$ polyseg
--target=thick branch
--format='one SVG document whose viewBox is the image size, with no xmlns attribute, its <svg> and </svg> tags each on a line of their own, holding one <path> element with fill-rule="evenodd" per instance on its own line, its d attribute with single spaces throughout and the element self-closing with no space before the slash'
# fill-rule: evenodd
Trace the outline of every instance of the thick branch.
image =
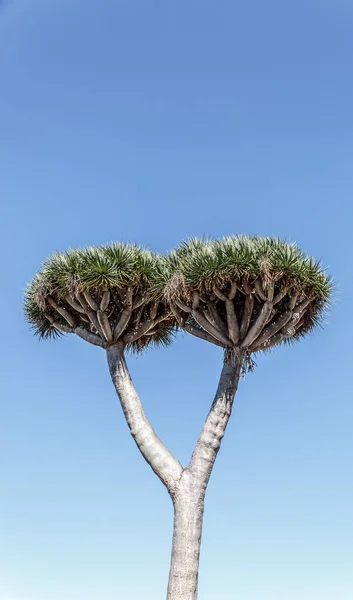
<svg viewBox="0 0 353 600">
<path fill-rule="evenodd" d="M 129 286 L 126 291 L 124 299 L 124 305 L 125 307 L 121 314 L 119 319 L 114 329 L 113 334 L 113 339 L 115 343 L 118 340 L 124 332 L 128 324 L 129 324 L 133 309 L 133 292 L 131 287 Z M 141 298 L 139 296 L 139 301 Z M 140 304 L 137 305 L 140 306 Z"/>
<path fill-rule="evenodd" d="M 200 311 L 196 310 L 192 310 L 192 316 L 202 329 L 203 329 L 213 337 L 220 342 L 225 346 L 231 347 L 232 345 L 229 339 L 225 336 L 215 327 L 202 315 Z"/>
<path fill-rule="evenodd" d="M 254 303 L 254 296 L 251 294 L 246 294 L 244 305 L 244 311 L 240 328 L 240 339 L 243 340 L 247 334 L 251 319 L 253 311 Z"/>
<path fill-rule="evenodd" d="M 304 315 L 301 319 L 299 314 L 294 314 L 292 318 L 282 330 L 266 340 L 260 344 L 256 341 L 250 349 L 255 352 L 262 350 L 268 349 L 273 346 L 278 344 L 284 340 L 289 338 L 293 336 L 298 330 L 302 325 L 304 321 Z"/>
<path fill-rule="evenodd" d="M 237 291 L 237 287 L 238 287 L 236 282 L 232 281 L 229 295 L 229 299 L 232 300 L 235 298 Z"/>
<path fill-rule="evenodd" d="M 285 286 L 274 296 L 273 303 L 275 305 L 281 301 L 285 296 L 287 294 L 288 290 L 287 286 Z"/>
<path fill-rule="evenodd" d="M 176 320 L 180 327 L 190 334 L 221 347 L 224 345 L 203 330 L 197 328 L 187 323 L 176 306 L 171 303 L 171 309 L 174 316 Z"/>
<path fill-rule="evenodd" d="M 135 298 L 133 303 L 132 310 L 135 310 L 141 307 L 145 302 L 145 296 L 143 295 L 141 295 Z"/>
<path fill-rule="evenodd" d="M 108 317 L 107 317 L 106 313 L 102 310 L 98 310 L 97 315 L 98 321 L 105 338 L 108 343 L 111 343 L 113 340 L 113 336 Z"/>
<path fill-rule="evenodd" d="M 293 310 L 296 304 L 298 296 L 298 294 L 294 294 L 296 295 L 290 296 L 289 301 L 289 309 L 292 310 Z"/>
<path fill-rule="evenodd" d="M 102 296 L 102 298 L 100 304 L 100 309 L 101 311 L 105 311 L 108 307 L 110 302 L 110 297 L 111 295 L 109 290 L 105 290 Z"/>
<path fill-rule="evenodd" d="M 85 298 L 82 293 L 77 293 L 77 299 L 83 310 L 87 315 L 88 313 L 88 312 L 90 309 L 90 307 L 85 299 Z M 81 312 L 80 310 L 79 312 Z"/>
<path fill-rule="evenodd" d="M 267 297 L 262 287 L 261 282 L 258 278 L 254 283 L 256 292 L 261 300 L 265 302 L 267 301 Z"/>
<path fill-rule="evenodd" d="M 88 290 L 84 290 L 82 293 L 84 298 L 92 310 L 97 311 L 99 307 L 95 300 L 93 298 Z"/>
<path fill-rule="evenodd" d="M 183 470 L 182 466 L 179 462 L 163 443 L 154 431 L 145 414 L 142 404 L 131 379 L 122 349 L 116 345 L 107 350 L 108 363 L 112 379 L 121 403 L 124 414 L 131 433 L 141 453 L 156 474 L 165 485 L 172 497 L 174 494 L 176 483 L 180 478 Z"/>
<path fill-rule="evenodd" d="M 282 333 L 278 333 L 273 336 L 273 337 L 268 339 L 264 342 L 263 343 L 258 345 L 254 344 L 253 352 L 257 352 L 261 350 L 266 350 L 279 343 L 285 339 L 285 337 Z"/>
<path fill-rule="evenodd" d="M 213 291 L 217 298 L 225 302 L 227 299 L 227 297 L 221 292 L 217 286 L 214 286 Z"/>
<path fill-rule="evenodd" d="M 67 295 L 65 299 L 71 306 L 73 308 L 78 312 L 81 314 L 83 314 L 86 312 L 79 302 Z"/>
<path fill-rule="evenodd" d="M 260 313 L 256 320 L 248 332 L 242 344 L 242 348 L 246 348 L 251 345 L 261 332 L 267 321 L 271 313 L 273 307 L 272 303 L 266 302 L 263 305 Z"/>
<path fill-rule="evenodd" d="M 65 333 L 74 333 L 74 329 L 66 325 L 61 324 L 54 321 L 51 321 L 52 328 L 53 327 Z"/>
<path fill-rule="evenodd" d="M 88 331 L 81 327 L 72 328 L 68 326 L 55 322 L 49 315 L 45 315 L 51 323 L 53 327 L 65 333 L 70 333 L 74 334 L 75 333 L 80 337 L 86 341 L 92 344 L 100 347 L 104 347 L 104 343 L 100 336 Z"/>
<path fill-rule="evenodd" d="M 86 323 L 90 324 L 90 321 L 87 315 L 83 313 L 80 313 L 79 315 L 79 319 L 83 321 L 85 323 Z"/>
<path fill-rule="evenodd" d="M 274 321 L 263 330 L 263 331 L 253 344 L 250 345 L 249 350 L 252 351 L 259 346 L 274 336 L 278 332 L 291 320 L 292 316 L 292 311 L 286 311 Z"/>
<path fill-rule="evenodd" d="M 190 313 L 192 309 L 187 305 L 178 299 L 176 297 L 175 302 L 176 306 L 177 305 L 179 309 L 183 311 L 183 312 Z"/>
<path fill-rule="evenodd" d="M 97 314 L 93 310 L 89 309 L 88 310 L 87 314 L 89 318 L 91 323 L 96 330 L 103 339 L 104 339 L 105 336 L 104 335 L 101 327 L 98 321 Z"/>
<path fill-rule="evenodd" d="M 119 320 L 114 329 L 113 337 L 114 341 L 117 341 L 124 331 L 128 324 L 132 313 L 132 309 L 125 309 L 121 314 Z"/>
<path fill-rule="evenodd" d="M 239 327 L 234 307 L 233 299 L 230 299 L 225 301 L 227 320 L 229 336 L 230 340 L 236 345 L 239 341 L 239 337 L 240 333 L 239 331 Z"/>
<path fill-rule="evenodd" d="M 74 318 L 67 309 L 57 304 L 57 302 L 50 296 L 48 296 L 47 299 L 48 303 L 65 319 L 70 326 L 71 327 L 75 327 L 76 322 Z"/>
<path fill-rule="evenodd" d="M 74 331 L 74 333 L 75 333 L 84 340 L 92 344 L 100 347 L 104 347 L 104 343 L 102 339 L 99 335 L 92 333 L 81 327 L 76 327 Z"/>
<path fill-rule="evenodd" d="M 122 339 L 125 344 L 130 344 L 139 339 L 148 332 L 154 327 L 168 318 L 168 315 L 163 315 L 153 320 L 152 319 L 148 319 L 131 332 L 126 334 Z"/>
<path fill-rule="evenodd" d="M 199 338 L 223 348 L 224 344 L 219 341 L 215 338 L 202 329 L 199 329 L 187 323 L 184 326 L 184 330 L 189 333 Z"/>
<path fill-rule="evenodd" d="M 151 320 L 155 320 L 157 315 L 159 304 L 159 300 L 157 300 L 152 303 L 150 307 L 150 318 Z"/>
<path fill-rule="evenodd" d="M 214 302 L 211 301 L 207 303 L 207 309 L 204 309 L 204 314 L 208 321 L 217 328 L 218 328 L 221 333 L 226 337 L 228 336 L 228 332 L 227 328 L 220 315 Z"/>
<path fill-rule="evenodd" d="M 185 323 L 183 327 L 185 331 L 199 338 L 223 348 L 225 345 L 212 336 L 205 331 L 197 328 L 187 323 Z"/>
<path fill-rule="evenodd" d="M 293 312 L 293 313 L 297 314 L 301 314 L 308 306 L 311 303 L 312 299 L 313 298 L 310 298 L 306 299 L 296 306 L 294 307 Z"/>
<path fill-rule="evenodd" d="M 238 386 L 243 358 L 242 354 L 234 355 L 234 361 L 225 361 L 221 374 L 217 391 L 209 413 L 205 422 L 189 464 L 188 469 L 191 473 L 205 490 L 223 437 L 231 414 L 234 397 Z"/>
</svg>

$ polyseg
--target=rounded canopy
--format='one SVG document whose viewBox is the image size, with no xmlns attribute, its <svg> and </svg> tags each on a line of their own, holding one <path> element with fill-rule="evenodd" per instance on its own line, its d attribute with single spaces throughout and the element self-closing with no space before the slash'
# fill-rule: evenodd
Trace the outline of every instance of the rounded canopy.
<svg viewBox="0 0 353 600">
<path fill-rule="evenodd" d="M 35 332 L 41 338 L 55 337 L 67 332 L 75 333 L 84 339 L 96 345 L 105 347 L 114 343 L 121 342 L 131 349 L 138 351 L 152 344 L 169 344 L 175 332 L 174 318 L 169 308 L 160 296 L 151 293 L 163 262 L 162 258 L 145 249 L 132 244 L 113 243 L 105 246 L 70 250 L 62 253 L 57 253 L 44 262 L 41 269 L 27 287 L 25 294 L 24 307 L 25 313 Z"/>
<path fill-rule="evenodd" d="M 332 288 L 331 278 L 322 270 L 319 262 L 307 256 L 295 245 L 276 238 L 249 236 L 233 236 L 217 240 L 207 240 L 193 239 L 182 244 L 167 257 L 163 284 L 165 298 L 171 307 L 177 322 L 189 332 L 225 347 L 237 346 L 249 352 L 264 350 L 282 342 L 292 341 L 300 338 L 320 323 L 331 296 Z"/>
<path fill-rule="evenodd" d="M 152 343 L 169 343 L 178 327 L 188 332 L 225 348 L 240 348 L 248 353 L 261 351 L 281 343 L 299 339 L 320 323 L 331 296 L 332 282 L 318 262 L 307 256 L 295 245 L 274 238 L 251 236 L 234 236 L 216 240 L 193 239 L 182 244 L 167 256 L 158 255 L 132 244 L 113 244 L 58 253 L 45 262 L 26 290 L 24 307 L 27 318 L 39 336 L 45 338 L 71 332 L 96 345 L 105 347 L 118 342 L 139 351 Z"/>
</svg>

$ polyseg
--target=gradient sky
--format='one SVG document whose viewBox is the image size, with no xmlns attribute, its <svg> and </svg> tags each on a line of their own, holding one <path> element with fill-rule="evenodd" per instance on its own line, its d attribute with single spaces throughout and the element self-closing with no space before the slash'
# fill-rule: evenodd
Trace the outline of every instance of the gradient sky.
<svg viewBox="0 0 353 600">
<path fill-rule="evenodd" d="M 295 241 L 329 268 L 336 281 L 335 303 L 325 328 L 297 345 L 258 359 L 258 368 L 241 383 L 232 418 L 207 494 L 200 574 L 199 600 L 352 600 L 353 592 L 352 296 L 353 80 L 353 3 L 349 0 L 150 1 L 134 0 L 6 0 L 0 11 L 0 162 L 2 283 L 1 388 L 0 600 L 155 600 L 165 598 L 172 531 L 172 506 L 166 492 L 140 456 L 129 434 L 106 367 L 104 352 L 69 336 L 59 342 L 39 343 L 31 334 L 21 312 L 22 290 L 43 259 L 58 249 L 130 239 L 163 252 L 189 236 L 240 233 L 275 234 Z M 211 402 L 221 364 L 221 352 L 199 340 L 181 337 L 170 350 L 154 351 L 130 362 L 135 381 L 156 431 L 183 462 L 187 461 Z"/>
</svg>

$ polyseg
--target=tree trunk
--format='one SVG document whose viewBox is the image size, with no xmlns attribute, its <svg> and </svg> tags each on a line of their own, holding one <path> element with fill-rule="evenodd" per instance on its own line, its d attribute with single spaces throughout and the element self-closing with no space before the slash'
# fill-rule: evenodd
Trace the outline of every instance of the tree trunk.
<svg viewBox="0 0 353 600">
<path fill-rule="evenodd" d="M 174 499 L 174 523 L 172 553 L 167 600 L 197 600 L 199 559 L 202 531 L 205 494 L 210 476 L 231 414 L 234 398 L 238 385 L 243 359 L 243 354 L 226 350 L 224 363 L 217 391 L 209 413 L 191 458 L 189 466 L 183 471 Z"/>
<path fill-rule="evenodd" d="M 204 506 L 204 494 L 187 469 L 183 473 L 177 493 L 174 499 L 174 522 L 172 552 L 168 589 L 167 600 L 195 600 L 197 595 L 199 560 Z"/>
<path fill-rule="evenodd" d="M 230 416 L 243 362 L 243 352 L 238 349 L 226 349 L 224 363 L 216 394 L 188 466 L 184 468 L 163 443 L 153 429 L 146 416 L 140 399 L 134 387 L 125 361 L 123 348 L 116 344 L 107 350 L 108 360 L 111 376 L 121 402 L 122 408 L 131 433 L 140 451 L 153 470 L 168 489 L 174 505 L 174 523 L 172 553 L 167 600 L 197 600 L 197 590 L 200 546 L 201 542 L 205 492 Z"/>
<path fill-rule="evenodd" d="M 162 482 L 166 486 L 171 497 L 173 497 L 177 483 L 182 473 L 183 469 L 180 463 L 163 443 L 153 429 L 145 414 L 140 398 L 134 386 L 125 360 L 123 347 L 117 345 L 110 347 L 107 351 L 107 356 L 109 368 L 113 382 L 120 400 L 123 411 L 131 434 L 138 448 L 145 459 Z"/>
</svg>

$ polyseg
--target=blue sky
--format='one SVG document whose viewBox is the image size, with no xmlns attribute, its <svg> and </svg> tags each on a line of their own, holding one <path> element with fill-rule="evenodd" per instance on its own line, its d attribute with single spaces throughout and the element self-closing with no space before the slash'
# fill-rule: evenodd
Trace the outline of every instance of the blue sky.
<svg viewBox="0 0 353 600">
<path fill-rule="evenodd" d="M 200 574 L 200 600 L 349 600 L 353 597 L 352 368 L 352 298 L 353 79 L 353 5 L 349 0 L 235 1 L 173 1 L 7 0 L 0 11 L 0 159 L 2 290 L 0 297 L 2 319 L 0 553 L 0 600 L 154 600 L 165 597 L 172 529 L 172 508 L 166 492 L 140 456 L 128 434 L 101 350 L 69 337 L 57 343 L 39 343 L 30 332 L 21 313 L 22 290 L 43 259 L 57 249 L 131 239 L 163 252 L 189 236 L 208 234 L 216 236 L 238 232 L 277 235 L 293 240 L 322 260 L 337 281 L 336 298 L 326 328 L 294 347 L 259 358 L 257 369 L 242 382 L 231 422 L 211 480 L 207 497 Z M 213 396 L 221 363 L 220 351 L 196 339 L 180 338 L 170 350 L 149 353 L 129 362 L 147 412 L 159 434 L 183 462 L 187 461 Z"/>
</svg>

